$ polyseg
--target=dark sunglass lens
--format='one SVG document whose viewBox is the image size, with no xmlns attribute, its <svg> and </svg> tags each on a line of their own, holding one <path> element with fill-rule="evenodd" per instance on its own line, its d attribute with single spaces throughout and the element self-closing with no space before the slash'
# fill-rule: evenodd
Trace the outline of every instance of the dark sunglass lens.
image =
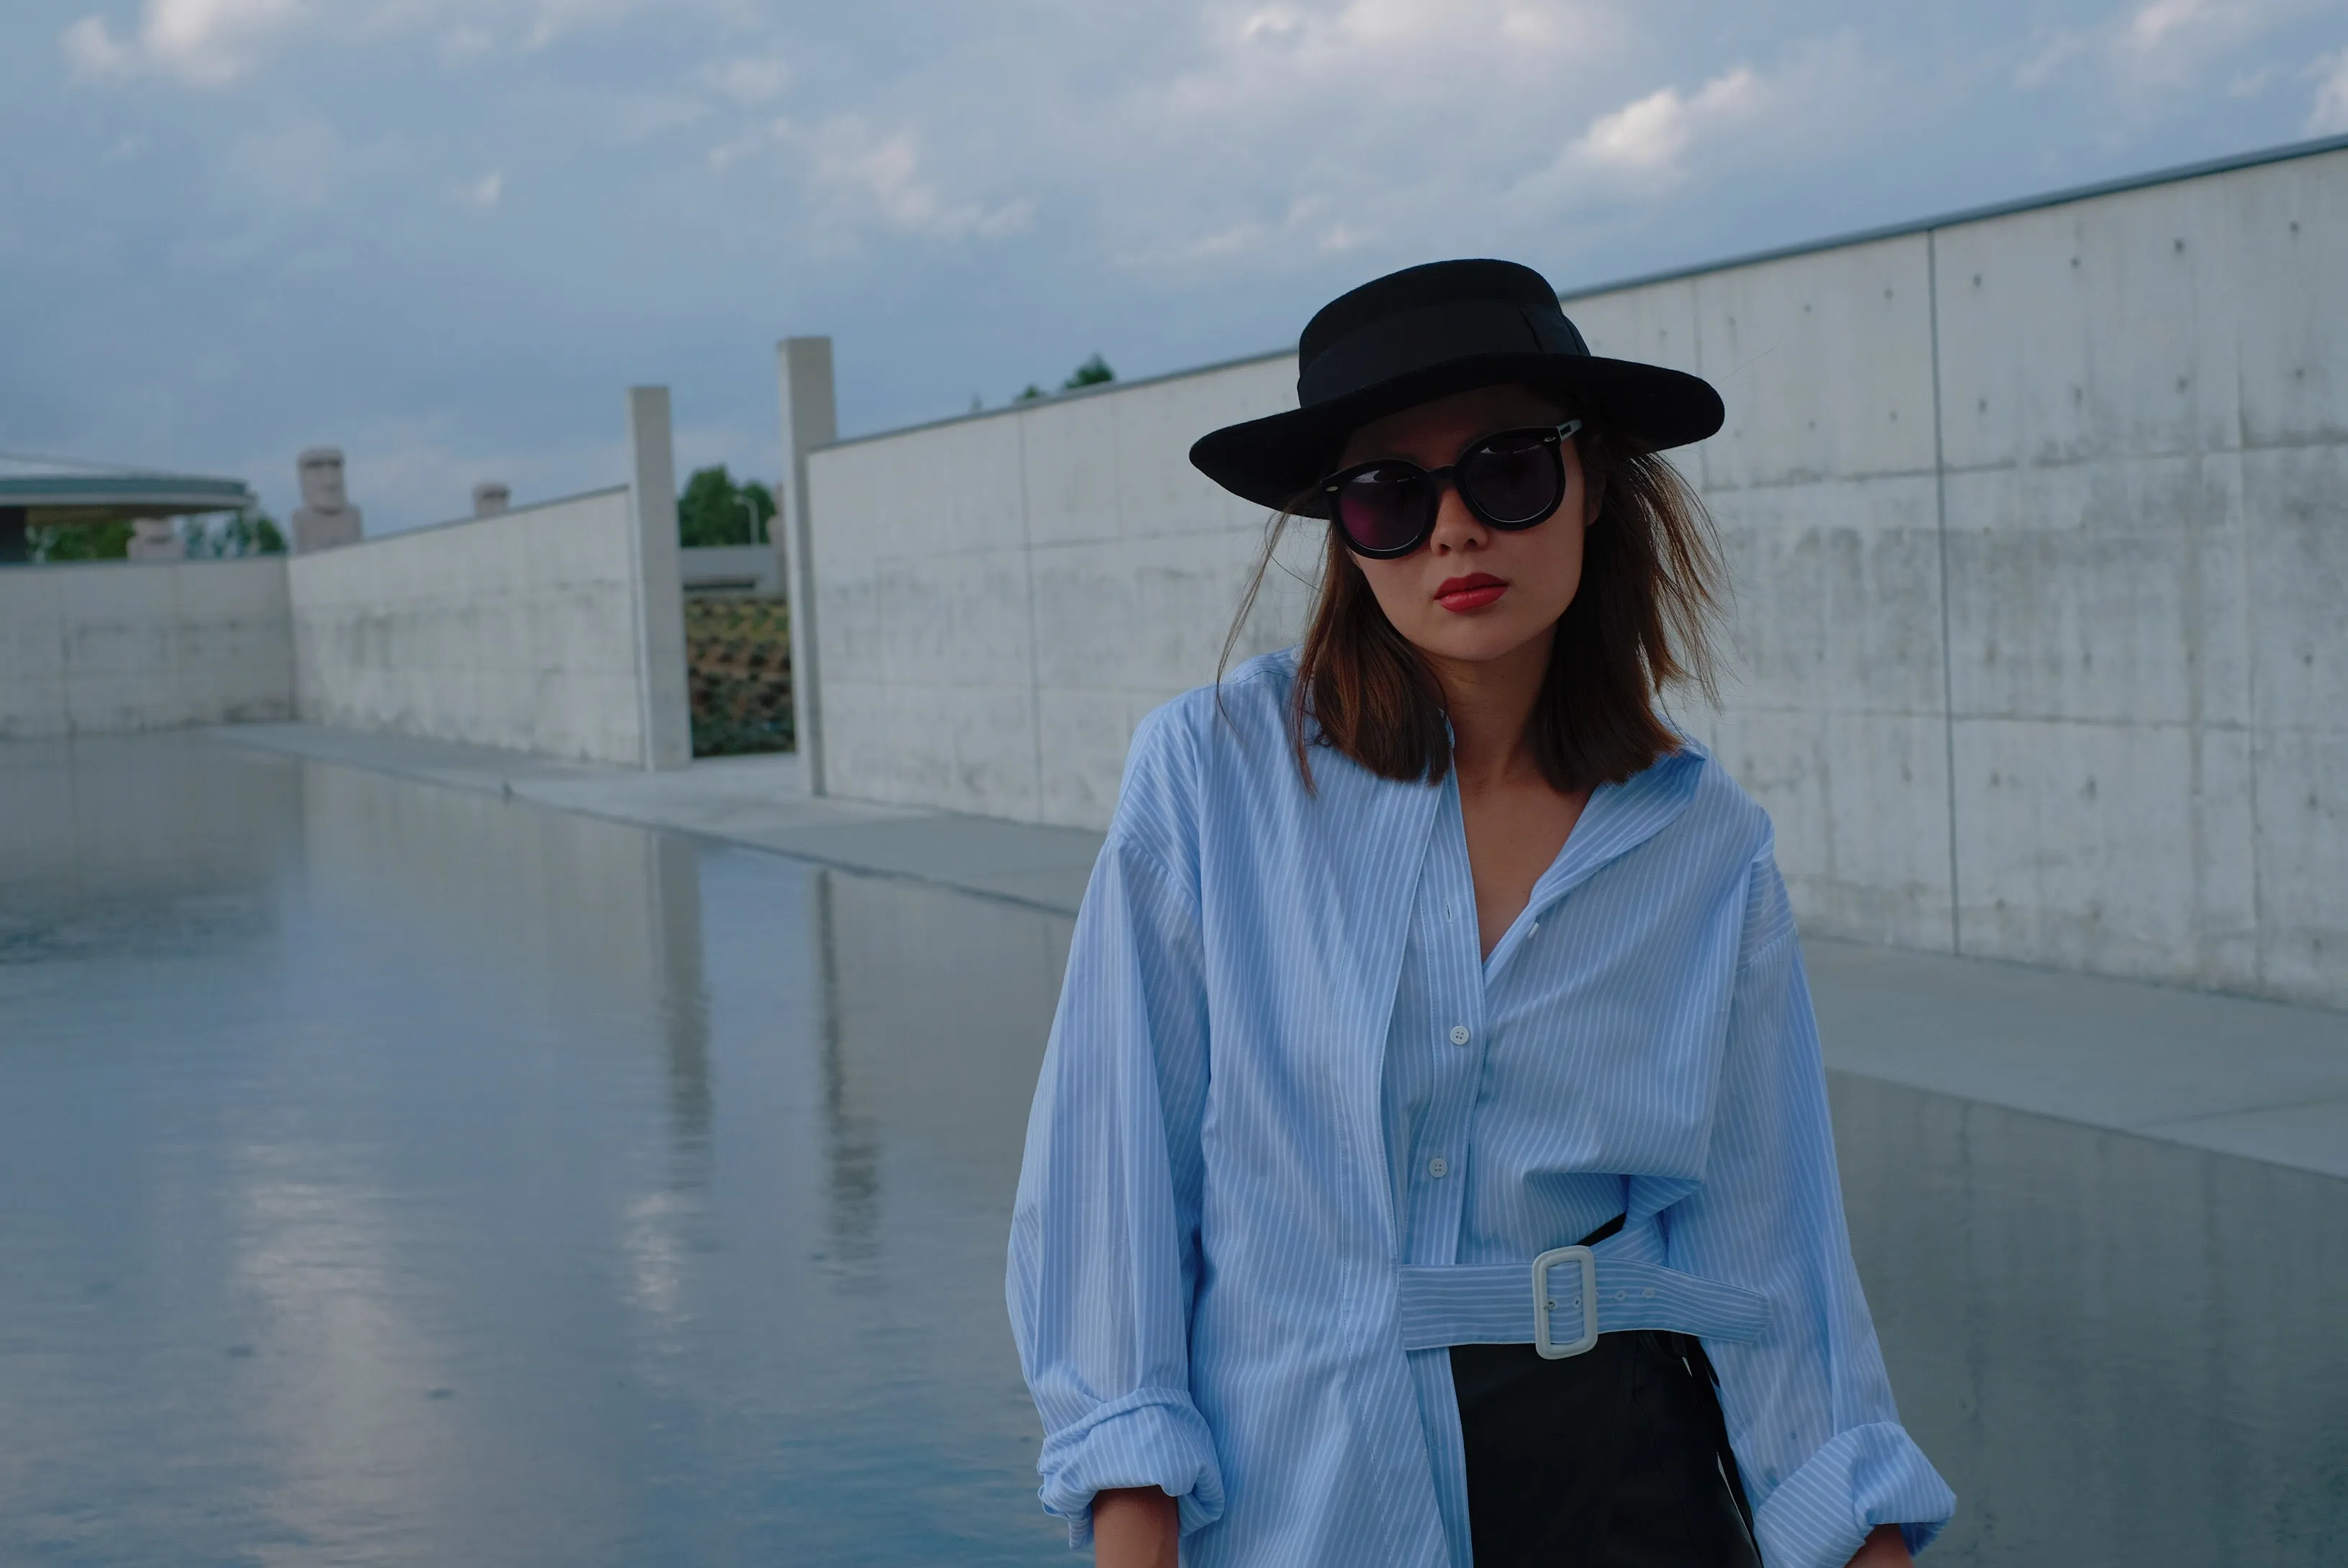
<svg viewBox="0 0 2348 1568">
<path fill-rule="evenodd" d="M 1400 552 L 1416 543 L 1424 528 L 1428 491 L 1427 477 L 1416 468 L 1398 464 L 1381 464 L 1346 475 L 1334 499 L 1333 514 L 1354 546 L 1365 552 Z"/>
<path fill-rule="evenodd" d="M 1561 466 L 1553 445 L 1536 431 L 1501 435 L 1483 443 L 1462 459 L 1457 470 L 1464 495 L 1486 518 L 1504 527 L 1531 525 L 1548 518 L 1561 500 Z"/>
</svg>

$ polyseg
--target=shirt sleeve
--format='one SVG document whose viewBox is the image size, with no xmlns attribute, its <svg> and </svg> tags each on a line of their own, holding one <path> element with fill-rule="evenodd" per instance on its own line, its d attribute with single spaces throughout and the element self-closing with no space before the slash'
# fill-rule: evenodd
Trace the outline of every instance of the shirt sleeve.
<svg viewBox="0 0 2348 1568">
<path fill-rule="evenodd" d="M 1775 861 L 1766 851 L 1753 865 L 1707 1165 L 1701 1190 L 1665 1212 L 1672 1266 L 1758 1290 L 1770 1299 L 1770 1324 L 1756 1343 L 1708 1342 L 1729 1435 L 1753 1505 L 1761 1555 L 1774 1568 L 1841 1568 L 1877 1525 L 1900 1524 L 1911 1552 L 1921 1551 L 1952 1517 L 1955 1497 L 1900 1424 L 1869 1311 L 1851 1260 L 1834 1153 L 1819 1042 L 1790 908 Z"/>
<path fill-rule="evenodd" d="M 1044 1508 L 1069 1522 L 1072 1547 L 1090 1542 L 1092 1498 L 1104 1489 L 1155 1486 L 1178 1499 L 1184 1533 L 1220 1519 L 1224 1497 L 1211 1436 L 1189 1393 L 1189 1330 L 1200 1265 L 1200 1125 L 1207 1088 L 1207 1028 L 1195 892 L 1159 851 L 1120 826 L 1110 832 L 1081 907 L 1029 1127 L 1011 1238 L 1006 1298 L 1019 1354 L 1046 1434 L 1038 1462 Z"/>
</svg>

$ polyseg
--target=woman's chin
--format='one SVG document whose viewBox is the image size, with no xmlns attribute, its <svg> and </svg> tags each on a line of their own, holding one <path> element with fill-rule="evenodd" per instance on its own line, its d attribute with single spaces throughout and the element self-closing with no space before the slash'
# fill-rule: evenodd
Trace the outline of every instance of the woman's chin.
<svg viewBox="0 0 2348 1568">
<path fill-rule="evenodd" d="M 1509 658 L 1549 632 L 1555 621 L 1527 625 L 1520 617 L 1490 615 L 1457 615 L 1442 611 L 1443 620 L 1411 627 L 1405 635 L 1424 655 L 1456 664 L 1484 664 Z"/>
</svg>

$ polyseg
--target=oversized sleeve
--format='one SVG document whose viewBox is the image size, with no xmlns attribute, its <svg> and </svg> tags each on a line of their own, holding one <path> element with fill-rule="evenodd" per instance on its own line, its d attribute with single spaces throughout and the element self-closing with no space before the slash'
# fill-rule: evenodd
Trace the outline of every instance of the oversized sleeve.
<svg viewBox="0 0 2348 1568">
<path fill-rule="evenodd" d="M 1138 734 L 1116 822 L 1096 865 L 1079 914 L 1029 1125 L 1010 1242 L 1007 1301 L 1022 1366 L 1046 1434 L 1038 1462 L 1043 1506 L 1069 1522 L 1072 1546 L 1090 1542 L 1092 1498 L 1103 1489 L 1156 1486 L 1178 1499 L 1185 1534 L 1220 1517 L 1224 1499 L 1211 1434 L 1190 1397 L 1189 1336 L 1200 1267 L 1200 1129 L 1208 1082 L 1207 1018 L 1195 882 L 1181 865 L 1179 805 L 1161 726 Z"/>
<path fill-rule="evenodd" d="M 1759 1548 L 1770 1568 L 1841 1568 L 1877 1525 L 1900 1524 L 1911 1552 L 1921 1550 L 1952 1515 L 1954 1496 L 1900 1424 L 1868 1307 L 1850 1256 L 1828 1115 L 1822 1056 L 1792 915 L 1775 861 L 1766 849 L 1753 863 L 1707 1162 L 1700 1190 L 1664 1212 L 1672 1266 L 1758 1290 L 1770 1300 L 1769 1324 L 1757 1342 L 1705 1342 L 1719 1376 L 1722 1408 L 1755 1514 Z"/>
</svg>

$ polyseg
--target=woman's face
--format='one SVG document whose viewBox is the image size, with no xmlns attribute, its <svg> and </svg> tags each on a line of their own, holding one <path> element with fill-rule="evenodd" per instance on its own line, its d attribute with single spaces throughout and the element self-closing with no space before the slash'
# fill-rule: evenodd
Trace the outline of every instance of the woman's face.
<svg viewBox="0 0 2348 1568">
<path fill-rule="evenodd" d="M 1452 486 L 1445 486 L 1433 533 L 1426 544 L 1406 557 L 1385 560 L 1354 557 L 1389 621 L 1416 647 L 1434 659 L 1478 663 L 1506 657 L 1538 641 L 1545 656 L 1548 637 L 1580 587 L 1585 531 L 1595 519 L 1599 498 L 1590 492 L 1572 441 L 1562 443 L 1567 489 L 1559 508 L 1546 521 L 1519 531 L 1498 531 L 1474 517 Z M 1431 470 L 1451 465 L 1469 444 L 1498 431 L 1560 423 L 1563 416 L 1558 406 L 1522 387 L 1485 387 L 1415 407 L 1355 431 L 1337 465 L 1340 469 L 1382 458 L 1403 458 Z"/>
</svg>

